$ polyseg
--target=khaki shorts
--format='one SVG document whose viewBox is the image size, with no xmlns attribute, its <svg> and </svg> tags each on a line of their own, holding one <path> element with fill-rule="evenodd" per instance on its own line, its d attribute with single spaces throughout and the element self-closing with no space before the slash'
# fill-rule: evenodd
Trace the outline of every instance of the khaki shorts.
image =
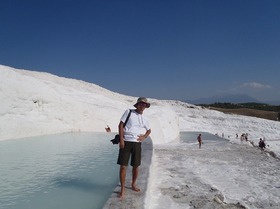
<svg viewBox="0 0 280 209">
<path fill-rule="evenodd" d="M 125 146 L 123 149 L 119 149 L 119 152 L 117 164 L 127 166 L 129 161 L 130 156 L 131 154 L 131 161 L 130 165 L 134 167 L 136 167 L 140 166 L 141 162 L 141 143 L 135 142 L 129 142 L 125 141 Z"/>
</svg>

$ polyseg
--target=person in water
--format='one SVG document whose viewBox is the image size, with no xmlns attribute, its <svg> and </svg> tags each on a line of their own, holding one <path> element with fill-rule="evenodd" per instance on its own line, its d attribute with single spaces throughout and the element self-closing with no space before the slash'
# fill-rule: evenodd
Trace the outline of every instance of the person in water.
<svg viewBox="0 0 280 209">
<path fill-rule="evenodd" d="M 199 148 L 201 148 L 202 142 L 202 135 L 200 133 L 197 138 L 199 146 Z"/>
</svg>

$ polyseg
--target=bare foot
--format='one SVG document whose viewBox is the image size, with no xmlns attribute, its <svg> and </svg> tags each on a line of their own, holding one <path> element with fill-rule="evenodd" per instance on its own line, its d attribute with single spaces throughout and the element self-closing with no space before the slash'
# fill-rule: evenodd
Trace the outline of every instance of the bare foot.
<svg viewBox="0 0 280 209">
<path fill-rule="evenodd" d="M 124 192 L 120 192 L 118 195 L 118 196 L 122 201 L 124 198 Z"/>
<path fill-rule="evenodd" d="M 140 190 L 137 186 L 133 185 L 132 186 L 132 190 L 137 192 L 141 191 Z"/>
</svg>

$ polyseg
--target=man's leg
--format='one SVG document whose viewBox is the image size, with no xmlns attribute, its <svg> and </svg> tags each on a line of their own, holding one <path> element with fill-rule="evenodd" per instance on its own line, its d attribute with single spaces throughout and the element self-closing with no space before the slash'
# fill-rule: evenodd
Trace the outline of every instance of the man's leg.
<svg viewBox="0 0 280 209">
<path fill-rule="evenodd" d="M 136 186 L 136 181 L 138 176 L 139 170 L 139 166 L 133 166 L 132 173 L 132 190 L 137 191 L 137 192 L 141 190 Z"/>
<path fill-rule="evenodd" d="M 125 186 L 126 170 L 126 166 L 122 165 L 120 165 L 120 172 L 119 176 L 120 175 L 121 191 L 119 195 L 120 198 L 123 198 L 125 193 Z"/>
</svg>

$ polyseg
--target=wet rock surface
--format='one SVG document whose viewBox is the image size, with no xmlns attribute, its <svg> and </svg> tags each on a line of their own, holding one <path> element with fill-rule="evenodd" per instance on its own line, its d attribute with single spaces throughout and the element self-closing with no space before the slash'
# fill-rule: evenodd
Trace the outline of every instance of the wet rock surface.
<svg viewBox="0 0 280 209">
<path fill-rule="evenodd" d="M 272 157 L 269 153 L 263 152 L 256 148 L 245 144 L 233 144 L 227 141 L 208 144 L 202 149 L 197 149 L 189 146 L 175 145 L 162 145 L 155 147 L 154 154 L 157 160 L 162 165 L 158 167 L 157 173 L 161 173 L 165 171 L 165 175 L 158 178 L 157 187 L 159 187 L 163 197 L 166 196 L 172 201 L 177 203 L 178 208 L 184 208 L 217 209 L 224 208 L 228 209 L 257 208 L 276 209 L 280 208 L 280 204 L 279 199 L 280 191 L 277 187 L 280 179 L 280 163 L 279 159 Z M 223 188 L 223 182 L 228 182 L 228 187 Z M 238 194 L 241 190 L 244 194 L 243 196 Z M 238 196 L 241 196 L 240 200 L 236 200 Z M 202 176 L 207 176 L 206 181 Z M 217 169 L 211 169 L 212 166 Z M 219 188 L 224 190 L 223 192 Z"/>
</svg>

